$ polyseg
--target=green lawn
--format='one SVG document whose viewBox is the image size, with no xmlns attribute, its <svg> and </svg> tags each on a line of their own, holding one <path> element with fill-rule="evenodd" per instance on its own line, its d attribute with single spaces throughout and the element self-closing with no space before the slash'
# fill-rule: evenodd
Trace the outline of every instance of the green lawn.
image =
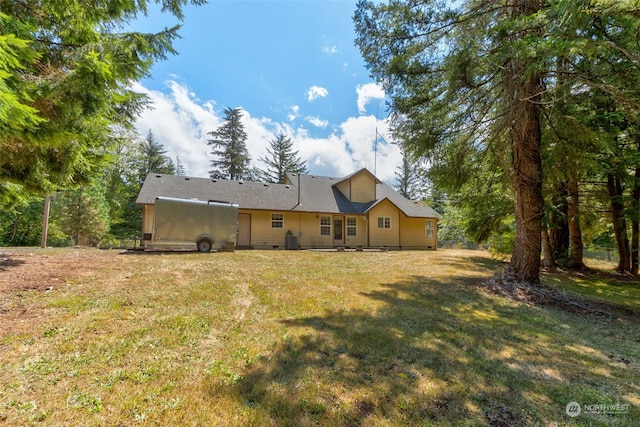
<svg viewBox="0 0 640 427">
<path fill-rule="evenodd" d="M 545 284 L 625 306 L 625 318 L 584 316 L 557 308 L 513 301 L 486 291 L 481 282 L 503 268 L 485 252 L 444 250 L 429 252 L 364 252 L 244 251 L 217 254 L 175 253 L 152 254 L 86 250 L 78 255 L 90 268 L 72 269 L 78 250 L 34 251 L 30 254 L 3 252 L 12 261 L 0 269 L 1 274 L 23 268 L 20 257 L 46 257 L 46 266 L 65 261 L 69 271 L 49 290 L 20 290 L 0 294 L 0 422 L 9 425 L 171 425 L 272 426 L 555 425 L 640 425 L 640 316 L 640 295 L 639 284 L 605 277 L 544 275 Z M 565 413 L 569 402 L 578 402 L 583 412 L 572 418 Z"/>
</svg>

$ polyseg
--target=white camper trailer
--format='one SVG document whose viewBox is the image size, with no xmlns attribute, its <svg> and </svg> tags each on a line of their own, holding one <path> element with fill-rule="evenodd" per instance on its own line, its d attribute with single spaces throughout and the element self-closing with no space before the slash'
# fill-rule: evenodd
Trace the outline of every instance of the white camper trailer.
<svg viewBox="0 0 640 427">
<path fill-rule="evenodd" d="M 201 252 L 210 252 L 212 248 L 235 247 L 238 219 L 238 205 L 228 202 L 191 200 L 165 197 L 157 197 L 155 201 L 153 231 L 150 239 L 145 241 L 145 248 L 196 248 Z"/>
</svg>

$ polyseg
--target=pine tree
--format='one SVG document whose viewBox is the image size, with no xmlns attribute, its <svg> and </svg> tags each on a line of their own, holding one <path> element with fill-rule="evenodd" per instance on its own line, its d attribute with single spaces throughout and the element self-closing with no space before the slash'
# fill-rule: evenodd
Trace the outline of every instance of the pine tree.
<svg viewBox="0 0 640 427">
<path fill-rule="evenodd" d="M 152 33 L 130 32 L 130 22 L 138 15 L 147 12 L 148 2 L 133 0 L 102 2 L 59 0 L 24 1 L 0 0 L 0 148 L 0 203 L 5 207 L 26 192 L 40 194 L 69 188 L 89 181 L 100 172 L 111 151 L 111 138 L 113 127 L 131 125 L 149 100 L 145 95 L 131 91 L 131 82 L 146 77 L 154 63 L 176 53 L 172 43 L 178 35 L 179 25 Z M 203 5 L 206 0 L 158 0 L 161 9 L 182 21 L 182 9 L 186 4 Z"/>
<path fill-rule="evenodd" d="M 167 152 L 162 144 L 157 141 L 151 130 L 149 130 L 146 138 L 142 140 L 139 147 L 140 155 L 138 169 L 140 182 L 143 182 L 148 173 L 152 173 L 175 174 L 175 166 L 171 158 L 167 156 Z"/>
<path fill-rule="evenodd" d="M 178 176 L 185 176 L 186 174 L 184 165 L 180 159 L 180 157 L 178 156 L 176 156 L 175 161 L 175 174 Z"/>
<path fill-rule="evenodd" d="M 267 170 L 259 171 L 258 178 L 266 182 L 275 183 L 283 183 L 286 172 L 295 173 L 307 173 L 306 161 L 301 160 L 298 151 L 293 151 L 293 142 L 290 138 L 281 133 L 274 140 L 270 141 L 270 145 L 267 149 L 268 155 L 258 159 L 267 165 Z"/>
<path fill-rule="evenodd" d="M 239 108 L 233 109 L 227 107 L 224 111 L 225 117 L 223 125 L 216 130 L 208 133 L 214 138 L 208 140 L 207 144 L 213 147 L 211 153 L 215 157 L 211 161 L 212 170 L 210 172 L 211 178 L 223 178 L 233 180 L 240 180 L 246 177 L 250 170 L 249 167 L 250 158 L 246 146 L 247 135 L 244 129 L 244 125 L 241 121 L 242 113 Z"/>
<path fill-rule="evenodd" d="M 401 195 L 410 200 L 420 200 L 426 198 L 428 191 L 428 180 L 426 170 L 419 160 L 413 159 L 401 145 L 402 162 L 397 168 L 395 172 L 396 184 L 396 189 Z"/>
<path fill-rule="evenodd" d="M 83 187 L 57 194 L 53 203 L 54 207 L 54 219 L 63 231 L 73 239 L 74 245 L 98 245 L 101 239 L 109 230 L 109 209 L 101 183 L 96 182 Z"/>
</svg>

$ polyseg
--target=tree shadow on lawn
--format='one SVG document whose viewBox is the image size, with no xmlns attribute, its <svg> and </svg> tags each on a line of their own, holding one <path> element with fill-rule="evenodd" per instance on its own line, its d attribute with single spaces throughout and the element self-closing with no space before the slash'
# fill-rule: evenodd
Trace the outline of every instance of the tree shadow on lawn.
<svg viewBox="0 0 640 427">
<path fill-rule="evenodd" d="M 13 267 L 17 267 L 21 265 L 25 264 L 25 260 L 21 259 L 13 258 L 11 255 L 5 254 L 0 253 L 0 272 L 3 272 L 8 270 Z"/>
<path fill-rule="evenodd" d="M 401 282 L 381 285 L 380 290 L 361 294 L 377 309 L 337 309 L 328 311 L 326 315 L 284 320 L 291 333 L 279 343 L 274 351 L 253 364 L 231 391 L 246 409 L 263 422 L 265 418 L 274 425 L 376 425 L 382 422 L 394 425 L 478 425 L 511 426 L 573 422 L 565 413 L 566 404 L 574 400 L 595 403 L 619 399 L 621 391 L 609 383 L 611 378 L 626 378 L 629 367 L 608 359 L 605 350 L 571 335 L 574 326 L 556 318 L 553 312 L 484 295 L 465 283 L 469 278 L 453 278 L 445 283 L 417 275 Z M 596 426 L 600 421 L 590 419 Z"/>
</svg>

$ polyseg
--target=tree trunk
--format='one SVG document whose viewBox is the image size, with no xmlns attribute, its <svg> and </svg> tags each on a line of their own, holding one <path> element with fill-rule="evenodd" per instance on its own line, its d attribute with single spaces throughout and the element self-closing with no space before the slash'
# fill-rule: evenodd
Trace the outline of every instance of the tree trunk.
<svg viewBox="0 0 640 427">
<path fill-rule="evenodd" d="M 544 257 L 542 263 L 543 266 L 551 269 L 555 269 L 556 264 L 550 242 L 549 235 L 548 230 L 547 232 L 547 228 L 543 223 L 542 228 L 542 235 L 541 235 Z"/>
<path fill-rule="evenodd" d="M 623 192 L 620 180 L 612 174 L 608 172 L 608 179 L 607 186 L 612 210 L 611 212 L 615 238 L 619 256 L 619 261 L 616 270 L 622 273 L 630 271 L 630 254 L 626 220 L 624 214 L 624 205 L 622 200 Z"/>
<path fill-rule="evenodd" d="M 576 269 L 580 269 L 584 267 L 583 254 L 583 246 L 580 223 L 578 181 L 576 176 L 570 176 L 567 185 L 567 208 L 570 246 L 570 250 L 568 262 L 568 266 Z"/>
<path fill-rule="evenodd" d="M 511 126 L 510 132 L 512 148 L 514 180 L 516 196 L 515 216 L 516 226 L 515 245 L 508 271 L 518 280 L 536 284 L 540 282 L 539 273 L 541 258 L 541 231 L 543 209 L 541 143 L 540 106 L 542 87 L 542 79 L 536 74 L 530 72 L 526 58 L 515 58 L 508 60 L 505 69 L 505 83 L 511 102 L 507 116 Z M 521 0 L 513 3 L 513 17 L 531 16 L 540 10 L 539 0 Z M 528 35 L 524 33 L 520 33 L 514 37 L 522 38 Z"/>
<path fill-rule="evenodd" d="M 555 193 L 552 198 L 552 202 L 554 209 L 549 212 L 548 217 L 550 228 L 548 231 L 551 248 L 555 262 L 563 265 L 567 262 L 569 255 L 569 248 L 570 244 L 567 205 L 567 196 L 568 192 L 566 183 L 562 182 L 555 190 Z"/>
<path fill-rule="evenodd" d="M 640 165 L 637 165 L 635 171 L 635 181 L 632 196 L 633 212 L 632 223 L 631 252 L 631 272 L 634 276 L 638 274 L 639 266 L 639 254 L 640 232 Z M 638 145 L 638 151 L 640 151 L 640 142 Z"/>
</svg>

